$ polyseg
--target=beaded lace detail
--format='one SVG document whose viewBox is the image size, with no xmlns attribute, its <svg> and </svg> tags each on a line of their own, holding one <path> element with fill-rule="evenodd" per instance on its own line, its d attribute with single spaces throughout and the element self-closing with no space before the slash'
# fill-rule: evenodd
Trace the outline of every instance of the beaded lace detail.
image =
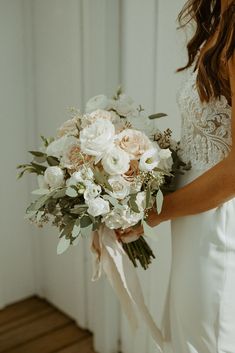
<svg viewBox="0 0 235 353">
<path fill-rule="evenodd" d="M 181 126 L 180 155 L 183 161 L 187 163 L 191 161 L 192 168 L 199 170 L 207 170 L 219 162 L 228 155 L 232 145 L 231 128 L 231 121 L 232 109 L 223 95 L 220 99 L 212 99 L 209 103 L 201 102 L 199 96 L 196 85 L 197 70 L 194 72 L 190 69 L 187 74 L 185 80 L 182 84 L 177 95 L 177 101 L 181 114 Z"/>
</svg>

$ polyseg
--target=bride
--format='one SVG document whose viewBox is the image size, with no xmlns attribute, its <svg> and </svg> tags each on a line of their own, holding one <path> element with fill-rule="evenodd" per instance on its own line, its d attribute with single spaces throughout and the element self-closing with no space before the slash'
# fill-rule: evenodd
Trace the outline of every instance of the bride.
<svg viewBox="0 0 235 353">
<path fill-rule="evenodd" d="M 192 168 L 179 178 L 177 191 L 166 196 L 161 214 L 149 213 L 148 224 L 153 227 L 164 221 L 171 220 L 172 236 L 172 268 L 163 330 L 165 339 L 171 341 L 173 353 L 235 353 L 235 141 L 235 116 L 235 0 L 189 0 L 179 15 L 181 27 L 192 21 L 196 22 L 196 31 L 187 46 L 188 54 L 188 64 L 177 71 L 187 70 L 187 77 L 178 95 L 178 101 L 182 116 L 181 153 L 185 162 L 191 161 Z M 142 236 L 143 230 L 141 226 L 136 229 L 128 229 L 120 236 Z"/>
</svg>

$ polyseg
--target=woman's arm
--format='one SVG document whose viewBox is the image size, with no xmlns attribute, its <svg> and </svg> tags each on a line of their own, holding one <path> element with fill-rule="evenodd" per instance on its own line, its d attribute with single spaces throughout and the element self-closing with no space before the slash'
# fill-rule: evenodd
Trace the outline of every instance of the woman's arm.
<svg viewBox="0 0 235 353">
<path fill-rule="evenodd" d="M 183 216 L 195 214 L 212 209 L 234 197 L 235 197 L 235 53 L 232 58 L 229 60 L 228 67 L 232 96 L 232 140 L 233 142 L 231 150 L 228 156 L 220 162 L 190 183 L 178 190 L 165 196 L 163 205 L 162 212 L 159 216 L 152 212 L 149 214 L 148 223 L 152 226 L 159 224 L 159 222 Z"/>
</svg>

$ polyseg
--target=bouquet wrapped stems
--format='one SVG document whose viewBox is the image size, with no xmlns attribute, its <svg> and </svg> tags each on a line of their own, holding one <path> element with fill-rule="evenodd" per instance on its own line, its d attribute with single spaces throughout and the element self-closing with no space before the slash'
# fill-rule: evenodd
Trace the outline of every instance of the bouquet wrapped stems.
<svg viewBox="0 0 235 353">
<path fill-rule="evenodd" d="M 122 242 L 122 244 L 123 248 L 131 261 L 135 267 L 138 267 L 137 261 L 140 263 L 141 267 L 145 270 L 147 270 L 149 266 L 152 262 L 152 259 L 155 259 L 155 256 L 152 250 L 142 235 L 137 240 L 129 243 L 126 243 Z"/>
</svg>

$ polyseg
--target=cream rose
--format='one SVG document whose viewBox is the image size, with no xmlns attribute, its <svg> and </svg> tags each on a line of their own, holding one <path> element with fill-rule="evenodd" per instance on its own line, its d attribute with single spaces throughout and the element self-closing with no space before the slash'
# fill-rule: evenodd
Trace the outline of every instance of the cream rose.
<svg viewBox="0 0 235 353">
<path fill-rule="evenodd" d="M 147 150 L 151 148 L 151 142 L 147 136 L 143 133 L 140 131 L 132 129 L 126 129 L 117 135 L 115 139 L 115 143 L 122 149 L 129 154 L 131 160 L 132 159 L 138 160 Z"/>
<path fill-rule="evenodd" d="M 115 198 L 119 199 L 123 199 L 130 194 L 130 183 L 124 179 L 121 175 L 115 175 L 108 179 L 108 181 L 113 190 L 114 191 L 111 191 L 107 190 L 107 194 L 108 193 Z"/>
<path fill-rule="evenodd" d="M 113 143 L 115 133 L 115 129 L 113 124 L 108 120 L 103 119 L 99 119 L 90 125 L 84 128 L 80 133 L 80 143 L 82 152 L 89 155 L 94 156 L 99 156 L 103 154 L 107 151 Z"/>
</svg>

